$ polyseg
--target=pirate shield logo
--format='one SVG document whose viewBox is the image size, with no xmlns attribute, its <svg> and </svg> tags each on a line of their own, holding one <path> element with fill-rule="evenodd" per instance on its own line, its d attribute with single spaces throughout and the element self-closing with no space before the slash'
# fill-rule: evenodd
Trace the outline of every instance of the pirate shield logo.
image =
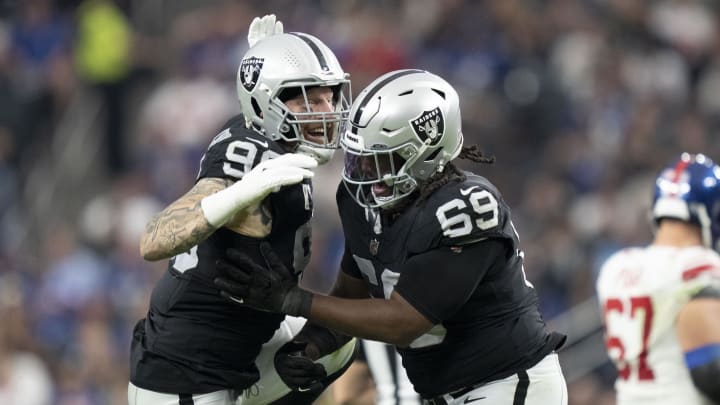
<svg viewBox="0 0 720 405">
<path fill-rule="evenodd" d="M 409 121 L 415 133 L 423 143 L 427 143 L 429 146 L 433 146 L 437 144 L 443 136 L 445 127 L 443 114 L 439 107 L 437 107 L 428 111 L 424 111 L 418 116 Z"/>
<path fill-rule="evenodd" d="M 249 58 L 243 59 L 240 66 L 240 81 L 243 87 L 250 93 L 255 87 L 258 81 L 259 75 L 264 63 L 264 58 L 250 57 Z"/>
</svg>

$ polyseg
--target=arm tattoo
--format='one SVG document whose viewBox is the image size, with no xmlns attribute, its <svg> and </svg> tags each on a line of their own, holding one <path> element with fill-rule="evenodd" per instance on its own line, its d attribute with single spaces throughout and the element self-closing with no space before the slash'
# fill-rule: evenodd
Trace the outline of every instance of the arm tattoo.
<svg viewBox="0 0 720 405">
<path fill-rule="evenodd" d="M 201 208 L 200 203 L 203 198 L 227 187 L 232 184 L 232 180 L 216 178 L 208 178 L 199 180 L 192 189 L 162 211 L 153 217 L 147 225 L 141 240 L 141 250 L 146 260 L 158 260 L 171 257 L 188 250 L 207 238 L 216 229 L 208 223 Z"/>
<path fill-rule="evenodd" d="M 266 227 L 270 227 L 272 218 L 268 207 L 265 201 L 261 202 L 263 203 L 258 204 L 257 208 L 254 214 L 259 215 L 262 225 Z"/>
</svg>

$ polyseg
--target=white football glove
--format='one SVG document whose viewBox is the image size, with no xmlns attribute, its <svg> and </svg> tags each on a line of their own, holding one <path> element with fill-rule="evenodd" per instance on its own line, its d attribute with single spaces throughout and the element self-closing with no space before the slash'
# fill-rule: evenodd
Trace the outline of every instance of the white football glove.
<svg viewBox="0 0 720 405">
<path fill-rule="evenodd" d="M 266 37 L 283 33 L 283 25 L 281 21 L 276 20 L 276 16 L 273 14 L 269 14 L 262 17 L 255 17 L 250 25 L 248 33 L 248 42 L 250 47 L 252 47 L 261 40 Z"/>
<path fill-rule="evenodd" d="M 247 173 L 238 181 L 227 188 L 201 199 L 201 208 L 208 222 L 215 227 L 219 227 L 225 224 L 235 213 L 256 203 L 263 199 L 272 192 L 276 192 L 283 186 L 299 183 L 306 178 L 312 178 L 314 174 L 310 169 L 317 167 L 317 161 L 309 156 L 292 153 L 288 153 L 273 159 L 267 160 L 259 164 Z"/>
</svg>

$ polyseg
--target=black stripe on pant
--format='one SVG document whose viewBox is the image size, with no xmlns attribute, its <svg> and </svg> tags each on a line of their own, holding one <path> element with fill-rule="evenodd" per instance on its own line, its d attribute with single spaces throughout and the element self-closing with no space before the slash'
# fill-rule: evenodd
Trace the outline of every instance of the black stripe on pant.
<svg viewBox="0 0 720 405">
<path fill-rule="evenodd" d="M 179 405 L 194 405 L 194 402 L 192 394 L 179 394 Z"/>
<path fill-rule="evenodd" d="M 529 378 L 527 372 L 523 370 L 517 373 L 519 381 L 516 389 L 514 398 L 513 405 L 524 405 L 527 395 L 529 384 Z"/>
</svg>

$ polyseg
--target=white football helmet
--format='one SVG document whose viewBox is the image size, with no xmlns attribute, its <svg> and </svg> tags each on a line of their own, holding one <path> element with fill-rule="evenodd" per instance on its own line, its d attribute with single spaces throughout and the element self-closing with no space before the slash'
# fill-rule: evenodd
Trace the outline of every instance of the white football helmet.
<svg viewBox="0 0 720 405">
<path fill-rule="evenodd" d="M 322 42 L 312 35 L 301 33 L 287 33 L 265 37 L 248 50 L 242 59 L 237 74 L 237 93 L 247 126 L 270 139 L 298 143 L 298 152 L 309 154 L 323 163 L 330 159 L 338 145 L 339 133 L 346 119 L 351 99 L 349 75 L 344 72 L 332 51 Z M 333 88 L 335 109 L 331 112 L 312 112 L 307 97 L 307 89 L 317 86 L 327 86 Z M 298 95 L 305 96 L 306 112 L 292 113 L 283 102 Z M 304 132 L 309 128 L 322 129 L 324 142 L 320 144 L 305 139 Z"/>
<path fill-rule="evenodd" d="M 462 148 L 463 140 L 458 94 L 451 85 L 437 75 L 421 70 L 401 70 L 388 73 L 378 78 L 360 93 L 351 108 L 349 124 L 343 133 L 341 143 L 345 157 L 343 180 L 348 190 L 360 206 L 390 208 L 417 188 L 419 183 L 442 171 L 447 163 L 458 156 Z"/>
</svg>

